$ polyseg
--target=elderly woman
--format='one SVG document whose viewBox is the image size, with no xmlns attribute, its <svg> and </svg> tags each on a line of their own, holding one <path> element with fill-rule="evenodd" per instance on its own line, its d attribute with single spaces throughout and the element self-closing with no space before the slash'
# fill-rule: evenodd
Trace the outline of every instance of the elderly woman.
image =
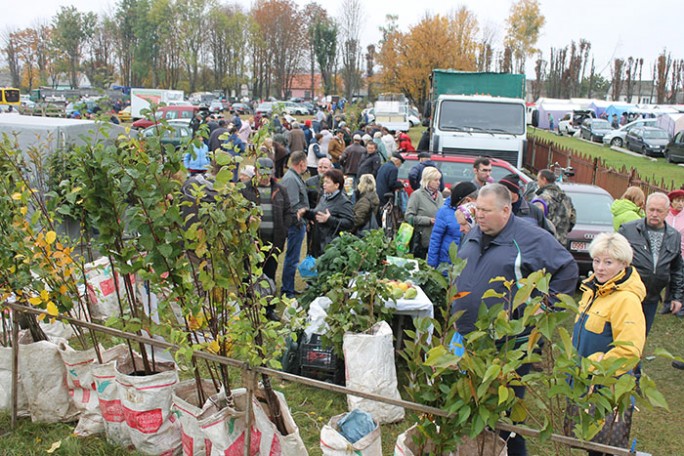
<svg viewBox="0 0 684 456">
<path fill-rule="evenodd" d="M 645 196 L 643 191 L 639 187 L 633 186 L 626 190 L 620 199 L 614 201 L 611 206 L 611 212 L 613 216 L 613 224 L 615 231 L 618 231 L 622 224 L 639 219 L 644 218 L 645 214 L 643 209 L 645 202 Z"/>
<path fill-rule="evenodd" d="M 353 207 L 343 190 L 344 186 L 344 175 L 340 170 L 332 169 L 324 173 L 322 181 L 323 189 L 323 194 L 317 206 L 312 210 L 302 207 L 297 213 L 298 218 L 303 217 L 313 222 L 313 228 L 309 233 L 313 235 L 310 254 L 315 257 L 320 256 L 328 244 L 342 231 L 350 231 L 354 225 Z"/>
<path fill-rule="evenodd" d="M 602 233 L 593 240 L 589 247 L 589 252 L 592 258 L 594 272 L 589 278 L 582 282 L 581 289 L 583 293 L 579 306 L 579 313 L 575 322 L 572 341 L 579 355 L 595 361 L 624 359 L 631 361 L 638 360 L 641 356 L 646 338 L 646 323 L 641 303 L 646 295 L 646 290 L 636 269 L 631 266 L 633 251 L 627 239 L 619 233 Z M 631 415 L 622 416 L 623 426 L 613 426 L 618 420 L 607 420 L 605 426 L 594 440 L 600 442 L 609 442 L 617 446 L 626 446 L 629 441 L 623 441 L 629 432 L 625 432 L 624 426 L 631 426 L 631 421 L 627 421 Z M 632 367 L 625 365 L 617 371 L 619 375 L 627 373 Z M 605 453 L 589 451 L 589 456 L 600 456 Z"/>
<path fill-rule="evenodd" d="M 451 195 L 445 199 L 444 204 L 437 212 L 436 219 L 431 235 L 427 257 L 427 261 L 429 265 L 435 268 L 444 263 L 451 264 L 451 260 L 449 256 L 449 248 L 452 243 L 460 244 L 462 230 L 456 212 L 459 205 L 469 202 L 474 201 L 474 196 L 477 192 L 477 188 L 473 182 L 460 182 L 455 184 L 451 188 Z"/>
<path fill-rule="evenodd" d="M 443 204 L 443 199 L 440 189 L 441 172 L 436 168 L 428 165 L 423 171 L 421 178 L 420 188 L 413 192 L 408 201 L 404 217 L 406 221 L 414 226 L 414 231 L 412 243 L 412 253 L 417 258 L 425 258 L 428 251 L 432 230 L 435 223 L 437 211 Z"/>
<path fill-rule="evenodd" d="M 375 227 L 377 227 L 377 216 L 380 203 L 376 190 L 376 181 L 372 174 L 364 174 L 360 177 L 357 190 L 359 195 L 354 207 L 354 227 L 353 232 L 359 234 L 363 231 L 371 229 L 371 218 L 375 218 Z"/>
</svg>

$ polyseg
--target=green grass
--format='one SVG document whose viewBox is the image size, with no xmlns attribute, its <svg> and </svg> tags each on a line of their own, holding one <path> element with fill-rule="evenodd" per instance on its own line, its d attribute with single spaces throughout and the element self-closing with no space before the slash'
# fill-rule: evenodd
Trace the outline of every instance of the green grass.
<svg viewBox="0 0 684 456">
<path fill-rule="evenodd" d="M 631 436 L 638 438 L 638 449 L 659 456 L 678 456 L 682 455 L 681 444 L 682 422 L 680 412 L 684 407 L 684 400 L 681 371 L 673 369 L 667 359 L 656 358 L 652 360 L 644 359 L 644 370 L 653 378 L 668 401 L 670 410 L 656 410 L 642 409 L 636 413 Z M 61 446 L 54 455 L 103 455 L 112 456 L 136 454 L 107 444 L 103 438 L 80 439 L 72 435 L 74 424 L 43 424 L 31 423 L 29 419 L 22 418 L 16 431 L 10 433 L 9 413 L 0 413 L 0 433 L 9 432 L 0 438 L 0 456 L 29 455 L 44 455 L 54 442 L 61 441 Z M 310 456 L 322 455 L 319 445 L 320 429 L 332 416 L 346 412 L 346 399 L 343 395 L 283 381 L 274 380 L 275 388 L 284 392 L 293 415 Z M 645 357 L 649 357 L 657 347 L 664 348 L 678 356 L 684 355 L 684 338 L 680 337 L 684 329 L 684 320 L 671 316 L 658 315 L 645 349 Z M 407 413 L 407 418 L 401 423 L 382 426 L 382 438 L 383 454 L 391 456 L 397 435 L 409 427 L 413 421 L 411 413 Z M 529 439 L 530 454 L 542 456 L 553 454 L 551 444 Z M 405 367 L 403 360 L 398 359 L 397 364 L 400 381 L 404 381 Z M 237 382 L 240 374 L 236 371 L 231 373 Z"/>
<path fill-rule="evenodd" d="M 668 188 L 679 188 L 684 182 L 684 167 L 669 163 L 663 158 L 656 158 L 630 155 L 613 150 L 609 147 L 601 144 L 584 141 L 574 137 L 562 136 L 543 130 L 530 127 L 528 131 L 528 137 L 537 137 L 549 140 L 564 147 L 573 149 L 592 158 L 598 157 L 604 160 L 606 165 L 619 170 L 624 166 L 628 169 L 636 169 L 642 179 L 647 180 L 654 184 L 660 184 L 662 179 Z"/>
</svg>

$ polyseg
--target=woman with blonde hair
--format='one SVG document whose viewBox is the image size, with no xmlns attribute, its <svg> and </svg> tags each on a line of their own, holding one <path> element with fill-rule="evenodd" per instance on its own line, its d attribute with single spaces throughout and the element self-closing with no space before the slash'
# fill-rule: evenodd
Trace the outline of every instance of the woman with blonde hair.
<svg viewBox="0 0 684 456">
<path fill-rule="evenodd" d="M 404 217 L 406 221 L 414 226 L 414 231 L 412 243 L 412 251 L 415 257 L 425 259 L 429 246 L 432 230 L 435 223 L 437 211 L 443 206 L 443 199 L 440 189 L 441 172 L 433 166 L 429 166 L 424 168 L 421 178 L 420 188 L 414 191 L 411 195 L 408 201 Z"/>
<path fill-rule="evenodd" d="M 353 232 L 359 234 L 364 231 L 378 227 L 377 220 L 377 215 L 380 203 L 376 190 L 376 181 L 372 174 L 362 174 L 357 188 L 358 196 L 354 208 L 354 227 Z M 375 224 L 370 220 L 375 217 Z"/>
<path fill-rule="evenodd" d="M 643 209 L 645 202 L 645 195 L 641 188 L 633 186 L 626 190 L 620 199 L 614 201 L 611 206 L 611 212 L 613 215 L 613 222 L 614 230 L 617 232 L 624 223 L 644 218 L 645 214 Z"/>
</svg>

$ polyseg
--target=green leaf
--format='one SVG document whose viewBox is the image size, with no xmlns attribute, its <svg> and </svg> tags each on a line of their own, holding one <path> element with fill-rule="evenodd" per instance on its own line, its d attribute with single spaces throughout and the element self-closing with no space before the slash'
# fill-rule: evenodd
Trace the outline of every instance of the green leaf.
<svg viewBox="0 0 684 456">
<path fill-rule="evenodd" d="M 505 297 L 505 293 L 501 293 L 497 292 L 493 289 L 488 289 L 482 296 L 483 300 L 487 298 L 503 298 Z"/>
<path fill-rule="evenodd" d="M 500 385 L 498 389 L 498 405 L 500 405 L 505 402 L 506 402 L 509 396 L 509 392 L 508 388 L 504 385 Z"/>
<path fill-rule="evenodd" d="M 510 417 L 513 422 L 523 422 L 527 417 L 527 411 L 524 406 L 520 402 L 516 402 L 512 407 Z"/>
<path fill-rule="evenodd" d="M 229 182 L 231 182 L 233 178 L 233 171 L 226 168 L 222 168 L 217 174 L 215 179 L 214 188 L 219 191 L 223 190 Z"/>
<path fill-rule="evenodd" d="M 427 357 L 424 364 L 431 367 L 442 368 L 448 368 L 457 366 L 460 358 L 456 356 L 452 353 L 447 350 L 444 346 L 438 346 L 433 348 L 428 352 Z"/>
</svg>

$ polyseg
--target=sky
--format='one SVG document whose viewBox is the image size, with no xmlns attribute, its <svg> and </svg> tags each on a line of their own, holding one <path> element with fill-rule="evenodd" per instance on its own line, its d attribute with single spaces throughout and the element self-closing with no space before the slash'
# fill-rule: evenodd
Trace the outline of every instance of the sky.
<svg viewBox="0 0 684 456">
<path fill-rule="evenodd" d="M 681 35 L 683 6 L 682 0 L 653 0 L 647 3 L 630 0 L 540 0 L 541 10 L 546 19 L 538 44 L 547 61 L 550 48 L 561 48 L 582 38 L 590 41 L 597 70 L 610 79 L 610 62 L 615 58 L 639 57 L 644 58 L 644 80 L 657 56 L 665 47 L 673 58 L 684 58 L 684 40 Z M 380 37 L 379 26 L 383 25 L 387 14 L 397 14 L 400 29 L 406 31 L 426 14 L 447 14 L 461 6 L 466 6 L 476 15 L 481 28 L 495 29 L 495 46 L 500 49 L 513 0 L 361 0 L 364 19 L 361 38 L 364 46 L 378 41 Z M 7 7 L 12 13 L 0 15 L 0 31 L 31 26 L 39 20 L 47 23 L 54 16 L 61 6 L 74 5 L 79 11 L 92 11 L 98 14 L 113 11 L 115 0 L 32 0 L 28 1 L 0 0 L 0 5 Z M 343 0 L 313 0 L 326 8 L 330 16 L 338 16 Z M 528 58 L 528 77 L 533 77 L 532 58 Z M 293 0 L 301 6 L 312 0 Z M 239 1 L 246 9 L 250 4 L 249 0 Z"/>
</svg>

